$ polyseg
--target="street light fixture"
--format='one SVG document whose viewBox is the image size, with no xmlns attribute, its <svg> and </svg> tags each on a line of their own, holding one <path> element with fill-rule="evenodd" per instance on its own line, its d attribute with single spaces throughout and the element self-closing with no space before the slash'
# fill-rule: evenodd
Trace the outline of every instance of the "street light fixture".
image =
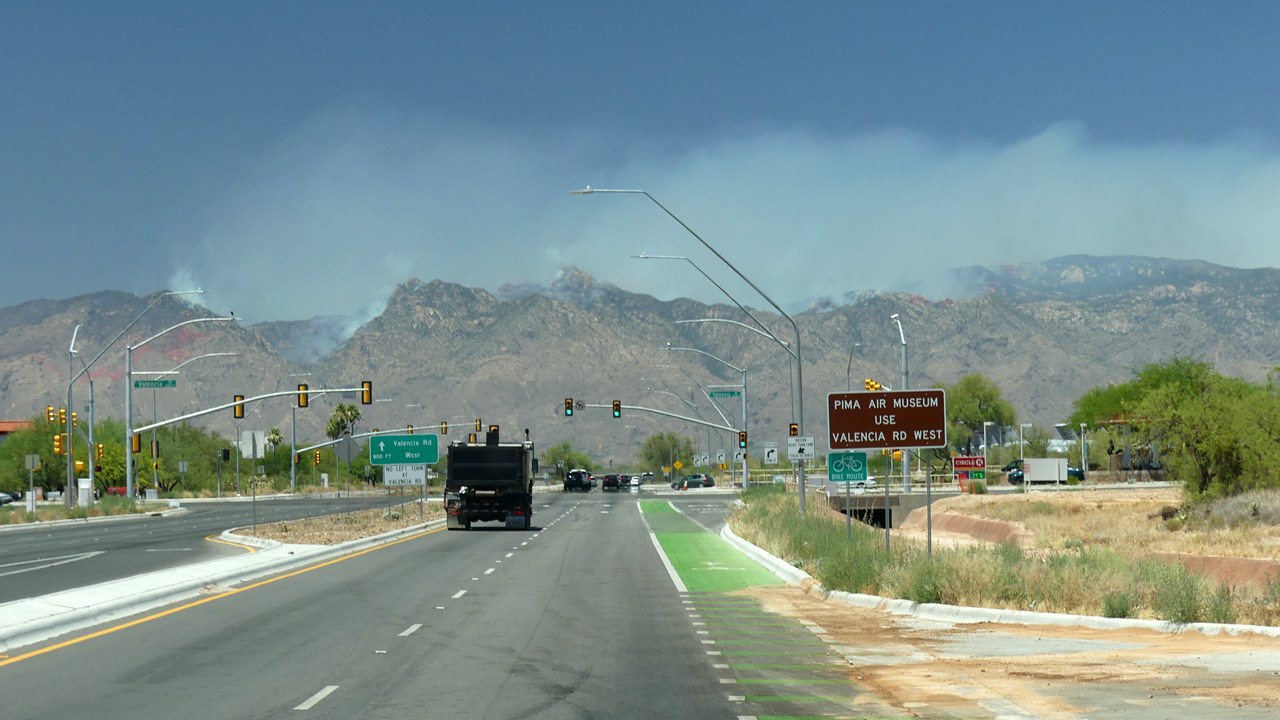
<svg viewBox="0 0 1280 720">
<path fill-rule="evenodd" d="M 900 335 L 901 359 L 901 390 L 908 390 L 908 371 L 907 344 L 901 321 L 898 313 L 894 313 L 890 317 L 896 325 Z M 903 458 L 904 484 L 908 482 L 911 475 L 911 468 L 910 449 L 904 449 Z"/>
<path fill-rule="evenodd" d="M 125 440 L 126 454 L 126 497 L 133 497 L 134 491 L 134 467 L 133 454 L 131 450 L 134 433 L 132 423 L 132 410 L 131 406 L 132 396 L 132 352 L 137 349 L 176 329 L 193 324 L 205 322 L 238 322 L 242 319 L 233 316 L 225 318 L 221 317 L 198 318 L 182 322 L 165 329 L 134 345 L 127 345 L 125 355 L 125 424 L 126 436 Z"/>
<path fill-rule="evenodd" d="M 572 191 L 571 194 L 583 195 L 596 193 L 641 194 L 647 197 L 700 242 L 763 298 L 792 325 L 795 336 L 796 366 L 796 375 L 798 390 L 798 424 L 803 435 L 803 368 L 800 332 L 797 324 L 792 317 L 731 263 L 718 251 L 645 190 L 605 189 L 594 189 L 588 186 L 584 190 Z M 805 513 L 805 485 L 804 470 L 802 466 L 798 477 L 799 507 L 801 514 Z"/>
<path fill-rule="evenodd" d="M 73 366 L 71 360 L 76 354 L 74 348 L 76 332 L 74 332 L 69 354 L 69 379 L 67 389 L 67 406 L 69 411 L 73 406 L 73 385 L 82 376 L 88 374 L 90 368 L 117 342 L 153 308 L 165 297 L 205 293 L 202 289 L 185 291 L 172 291 L 159 294 L 140 314 L 123 329 L 88 363 L 82 363 L 82 370 L 72 376 Z M 65 496 L 65 502 L 68 508 L 72 506 L 76 492 L 74 486 L 73 443 L 67 453 L 67 482 Z M 72 429 L 69 416 L 65 431 L 70 440 Z M 131 452 L 126 451 L 126 456 L 131 458 Z M 126 450 L 130 448 L 126 442 Z M 127 442 L 132 439 L 127 437 Z M 128 384 L 125 391 L 128 392 Z"/>
</svg>

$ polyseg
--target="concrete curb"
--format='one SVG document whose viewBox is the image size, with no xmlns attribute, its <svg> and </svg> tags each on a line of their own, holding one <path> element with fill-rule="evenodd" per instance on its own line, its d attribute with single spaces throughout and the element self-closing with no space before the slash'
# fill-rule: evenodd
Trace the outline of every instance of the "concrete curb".
<svg viewBox="0 0 1280 720">
<path fill-rule="evenodd" d="M 276 544 L 259 552 L 168 569 L 48 595 L 0 604 L 0 652 L 44 641 L 103 623 L 118 620 L 149 610 L 198 597 L 206 589 L 226 589 L 233 585 L 301 568 L 389 543 L 410 535 L 443 527 L 446 520 L 440 519 L 423 524 L 332 546 Z M 231 534 L 232 542 L 244 544 L 247 539 L 265 543 L 275 542 Z"/>
<path fill-rule="evenodd" d="M 870 595 L 827 590 L 806 572 L 739 537 L 726 524 L 719 533 L 724 540 L 789 584 L 798 586 L 807 594 L 840 601 L 851 605 L 885 612 L 959 624 L 994 623 L 1034 625 L 1079 626 L 1097 629 L 1143 628 L 1172 633 L 1194 630 L 1208 635 L 1253 633 L 1280 638 L 1280 627 L 1213 623 L 1180 624 L 1156 620 L 1114 618 L 934 604 Z"/>
<path fill-rule="evenodd" d="M 8 525 L 0 525 L 0 533 L 34 529 L 44 529 L 74 525 L 144 519 L 151 517 L 169 517 L 187 513 L 190 509 L 183 507 L 170 508 L 160 511 L 153 511 L 123 515 L 102 516 L 82 519 L 71 519 Z"/>
</svg>

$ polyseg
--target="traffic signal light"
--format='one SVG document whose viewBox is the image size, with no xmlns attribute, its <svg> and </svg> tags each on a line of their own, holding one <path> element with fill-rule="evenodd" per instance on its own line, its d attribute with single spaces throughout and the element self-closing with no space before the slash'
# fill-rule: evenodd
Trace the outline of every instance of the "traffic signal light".
<svg viewBox="0 0 1280 720">
<path fill-rule="evenodd" d="M 407 434 L 412 436 L 413 432 L 413 426 L 408 424 L 407 429 Z"/>
<path fill-rule="evenodd" d="M 448 426 L 447 421 L 441 421 L 441 435 L 447 435 L 448 430 Z"/>
<path fill-rule="evenodd" d="M 220 454 L 222 462 L 229 462 L 231 458 L 230 449 L 225 448 L 221 450 Z"/>
<path fill-rule="evenodd" d="M 104 457 L 105 446 L 101 443 L 97 443 L 95 450 L 95 459 L 103 459 Z"/>
<path fill-rule="evenodd" d="M 321 454 L 320 450 L 315 450 L 313 458 L 313 464 L 318 466 L 321 461 Z"/>
<path fill-rule="evenodd" d="M 900 461 L 902 458 L 902 450 L 893 450 L 893 459 L 896 461 Z"/>
<path fill-rule="evenodd" d="M 54 435 L 54 453 L 58 455 L 64 455 L 64 444 L 63 442 L 65 435 L 61 433 Z"/>
<path fill-rule="evenodd" d="M 472 444 L 476 443 L 476 439 L 477 437 L 475 433 L 470 433 L 469 436 L 469 443 L 473 443 Z"/>
<path fill-rule="evenodd" d="M 738 435 L 738 439 L 739 447 L 744 449 L 748 447 L 748 435 L 747 431 L 739 431 Z"/>
<path fill-rule="evenodd" d="M 82 472 L 85 467 L 85 462 L 81 460 L 75 460 L 74 463 L 74 469 L 76 473 Z"/>
<path fill-rule="evenodd" d="M 488 433 L 493 433 L 495 434 L 499 432 L 499 426 L 497 425 L 492 425 L 488 426 Z"/>
<path fill-rule="evenodd" d="M 789 426 L 789 435 L 794 437 L 799 435 L 799 429 L 798 424 L 792 422 Z"/>
<path fill-rule="evenodd" d="M 131 435 L 131 452 L 138 455 L 141 451 L 141 436 L 137 434 Z"/>
<path fill-rule="evenodd" d="M 564 413 L 566 417 L 571 417 L 573 414 L 574 402 L 572 398 L 566 398 L 564 402 Z"/>
<path fill-rule="evenodd" d="M 613 414 L 614 419 L 621 418 L 621 403 L 619 400 L 615 400 L 612 402 Z"/>
<path fill-rule="evenodd" d="M 868 378 L 864 380 L 864 386 L 865 390 L 870 391 L 876 391 L 883 390 L 884 386 L 872 379 Z"/>
<path fill-rule="evenodd" d="M 157 458 L 160 456 L 159 445 L 158 439 L 151 442 L 151 455 L 153 458 Z"/>
<path fill-rule="evenodd" d="M 78 428 L 78 420 L 76 411 L 71 413 L 72 419 L 72 428 Z"/>
<path fill-rule="evenodd" d="M 373 400 L 372 387 L 372 381 L 363 381 L 361 384 L 362 389 L 361 398 L 361 404 L 367 405 L 372 404 Z"/>
<path fill-rule="evenodd" d="M 475 421 L 475 431 L 478 433 L 482 431 L 482 424 L 481 419 L 477 418 Z"/>
<path fill-rule="evenodd" d="M 50 424 L 54 423 L 57 418 L 54 407 L 52 406 L 46 406 L 46 422 Z"/>
<path fill-rule="evenodd" d="M 298 408 L 304 408 L 308 407 L 309 400 L 308 397 L 308 384 L 298 384 Z"/>
<path fill-rule="evenodd" d="M 244 406 L 242 402 L 244 399 L 244 395 L 235 395 L 234 400 L 236 404 L 233 409 L 233 417 L 236 419 L 240 419 L 244 418 Z M 138 453 L 138 450 L 134 451 Z"/>
<path fill-rule="evenodd" d="M 66 408 L 59 408 L 58 413 L 58 422 L 60 427 L 65 427 L 66 423 Z"/>
</svg>

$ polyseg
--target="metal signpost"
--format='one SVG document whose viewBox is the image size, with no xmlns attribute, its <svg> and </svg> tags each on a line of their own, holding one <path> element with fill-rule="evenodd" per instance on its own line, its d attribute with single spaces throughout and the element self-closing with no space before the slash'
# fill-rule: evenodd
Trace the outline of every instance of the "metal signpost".
<svg viewBox="0 0 1280 720">
<path fill-rule="evenodd" d="M 26 511 L 29 513 L 35 513 L 34 475 L 34 471 L 40 467 L 40 456 L 36 454 L 29 454 L 25 456 L 25 466 L 29 473 L 29 489 L 25 501 Z"/>
<path fill-rule="evenodd" d="M 850 486 L 854 483 L 860 482 L 864 483 L 868 480 L 867 467 L 867 458 L 865 452 L 839 453 L 833 452 L 828 454 L 828 483 L 836 482 L 844 484 L 845 492 L 845 508 L 847 531 L 847 540 L 851 540 L 851 525 Z"/>
<path fill-rule="evenodd" d="M 947 430 L 945 392 L 939 389 L 867 392 L 837 392 L 828 394 L 829 446 L 831 450 L 858 450 L 912 447 L 924 449 L 945 448 L 947 444 Z M 925 465 L 928 554 L 931 559 L 932 542 L 931 483 L 930 463 L 926 460 Z M 885 485 L 885 508 L 886 548 L 889 542 L 888 481 Z"/>
</svg>

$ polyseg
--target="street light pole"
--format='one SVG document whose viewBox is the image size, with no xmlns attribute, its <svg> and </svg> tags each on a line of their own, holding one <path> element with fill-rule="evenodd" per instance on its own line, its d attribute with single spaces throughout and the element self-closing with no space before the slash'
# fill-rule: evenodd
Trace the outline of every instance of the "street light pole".
<svg viewBox="0 0 1280 720">
<path fill-rule="evenodd" d="M 909 388 L 908 381 L 908 367 L 907 344 L 898 312 L 894 314 L 890 317 L 897 326 L 900 336 L 901 358 L 901 390 L 905 391 Z M 904 448 L 902 464 L 904 476 L 904 486 L 910 482 L 911 470 L 910 450 Z"/>
<path fill-rule="evenodd" d="M 134 497 L 134 465 L 132 448 L 133 438 L 135 434 L 133 430 L 131 405 L 132 399 L 132 364 L 131 357 L 133 351 L 178 328 L 197 323 L 206 322 L 238 322 L 241 318 L 229 317 L 213 317 L 188 320 L 170 327 L 134 345 L 126 345 L 125 382 L 125 424 L 126 436 L 125 440 L 126 472 L 126 497 Z"/>
<path fill-rule="evenodd" d="M 691 234 L 772 306 L 792 325 L 796 340 L 795 350 L 797 359 L 796 368 L 798 391 L 798 422 L 800 434 L 803 435 L 804 416 L 803 411 L 803 370 L 801 338 L 797 323 L 775 302 L 731 263 L 718 251 L 645 190 L 616 190 L 593 189 L 588 186 L 585 190 L 572 192 L 571 194 L 591 194 L 599 192 L 630 194 L 643 194 Z M 799 508 L 802 515 L 805 511 L 805 485 L 804 470 L 802 466 L 798 477 Z"/>
</svg>

